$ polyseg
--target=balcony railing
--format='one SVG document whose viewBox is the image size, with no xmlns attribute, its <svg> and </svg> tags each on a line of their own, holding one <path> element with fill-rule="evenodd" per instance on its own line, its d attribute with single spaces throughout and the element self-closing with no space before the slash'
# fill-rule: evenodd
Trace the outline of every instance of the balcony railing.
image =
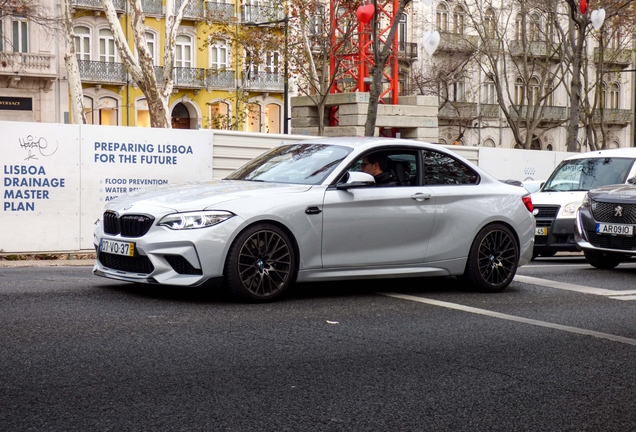
<svg viewBox="0 0 636 432">
<path fill-rule="evenodd" d="M 626 67 L 630 65 L 632 61 L 632 51 L 627 49 L 615 49 L 605 48 L 603 51 L 603 62 L 607 64 L 611 64 Z M 599 64 L 600 60 L 600 50 L 598 47 L 594 49 L 594 61 Z"/>
<path fill-rule="evenodd" d="M 258 24 L 282 21 L 285 17 L 284 10 L 279 7 L 272 7 L 256 5 L 243 5 L 241 11 L 241 18 L 243 23 L 254 23 Z"/>
<path fill-rule="evenodd" d="M 205 82 L 207 88 L 233 88 L 235 85 L 234 72 L 233 70 L 229 70 L 207 69 L 206 72 Z"/>
<path fill-rule="evenodd" d="M 437 50 L 448 52 L 460 52 L 469 53 L 476 50 L 478 42 L 478 36 L 472 35 L 458 34 L 446 32 L 442 32 L 440 35 L 440 42 Z"/>
<path fill-rule="evenodd" d="M 607 124 L 619 124 L 623 125 L 631 123 L 634 118 L 634 114 L 631 110 L 617 109 L 604 109 L 602 114 L 603 122 Z M 594 123 L 601 123 L 601 111 L 597 110 L 594 114 Z"/>
<path fill-rule="evenodd" d="M 500 114 L 500 106 L 497 104 L 483 104 L 482 102 L 481 107 L 481 116 L 485 118 L 498 118 Z"/>
<path fill-rule="evenodd" d="M 554 61 L 560 61 L 562 57 L 561 53 L 558 49 L 559 45 L 551 42 L 541 41 L 527 41 L 525 47 L 522 41 L 510 41 L 509 46 L 509 52 L 512 57 L 523 57 L 524 55 L 530 57 L 553 60 Z"/>
<path fill-rule="evenodd" d="M 284 87 L 284 79 L 283 75 L 279 73 L 263 72 L 243 72 L 243 84 L 246 89 L 255 90 L 260 90 L 283 91 Z"/>
<path fill-rule="evenodd" d="M 104 10 L 102 5 L 101 0 L 71 0 L 71 5 L 77 8 L 95 9 Z M 122 11 L 126 10 L 126 0 L 113 0 L 113 3 L 116 10 Z"/>
<path fill-rule="evenodd" d="M 126 71 L 124 63 L 78 60 L 79 71 L 81 79 L 86 82 L 109 83 L 123 84 L 126 83 Z"/>
<path fill-rule="evenodd" d="M 455 119 L 459 118 L 464 119 L 472 119 L 478 117 L 477 105 L 476 103 L 458 102 L 449 102 L 444 105 L 442 109 L 440 109 L 438 113 L 438 117 L 442 119 Z"/>
<path fill-rule="evenodd" d="M 174 87 L 197 88 L 201 88 L 205 87 L 205 70 L 201 68 L 174 67 Z"/>
<path fill-rule="evenodd" d="M 542 123 L 559 123 L 569 119 L 569 110 L 567 107 L 553 106 L 545 106 L 543 109 L 540 119 Z M 516 109 L 520 109 L 520 115 L 522 119 L 527 119 L 528 106 L 516 106 Z M 517 111 L 515 110 L 515 106 L 509 106 L 509 113 L 514 120 L 518 119 Z M 534 113 L 534 106 L 530 106 L 530 111 Z"/>
<path fill-rule="evenodd" d="M 142 7 L 145 15 L 163 15 L 162 0 L 142 0 Z"/>
<path fill-rule="evenodd" d="M 53 63 L 53 56 L 49 54 L 27 53 L 0 52 L 0 74 L 7 73 L 14 75 L 30 76 L 51 77 L 57 75 Z"/>
<path fill-rule="evenodd" d="M 230 18 L 236 18 L 235 5 L 231 3 L 227 3 L 214 1 L 205 1 L 206 13 L 206 19 L 215 22 L 223 22 Z"/>
<path fill-rule="evenodd" d="M 413 43 L 398 41 L 398 54 L 400 59 L 414 60 L 418 58 L 418 47 L 417 43 Z"/>
<path fill-rule="evenodd" d="M 203 2 L 202 0 L 190 0 L 184 11 L 183 19 L 199 20 L 203 20 L 205 17 Z M 175 0 L 175 8 L 180 8 L 184 0 Z"/>
</svg>

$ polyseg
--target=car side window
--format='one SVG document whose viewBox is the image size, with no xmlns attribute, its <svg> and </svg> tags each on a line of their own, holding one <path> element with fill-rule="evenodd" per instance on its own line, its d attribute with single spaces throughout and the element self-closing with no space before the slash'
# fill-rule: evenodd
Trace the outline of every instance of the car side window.
<svg viewBox="0 0 636 432">
<path fill-rule="evenodd" d="M 436 151 L 428 150 L 423 150 L 424 162 L 424 177 L 426 185 L 453 185 L 476 184 L 479 182 L 479 175 L 469 167 L 457 160 L 445 154 Z"/>
<path fill-rule="evenodd" d="M 417 184 L 418 174 L 418 162 L 417 153 L 413 151 L 378 151 L 365 155 L 351 165 L 348 171 L 358 171 L 370 173 L 375 178 L 377 187 L 390 186 L 411 186 Z M 379 174 L 371 169 L 370 165 L 372 166 L 377 160 L 384 173 Z"/>
</svg>

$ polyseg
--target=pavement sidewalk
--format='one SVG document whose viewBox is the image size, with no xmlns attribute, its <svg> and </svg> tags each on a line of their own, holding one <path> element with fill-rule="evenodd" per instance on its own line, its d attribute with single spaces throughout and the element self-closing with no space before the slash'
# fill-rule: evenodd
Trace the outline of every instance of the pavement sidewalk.
<svg viewBox="0 0 636 432">
<path fill-rule="evenodd" d="M 95 259 L 67 259 L 63 260 L 57 259 L 51 260 L 0 260 L 0 268 L 36 267 L 43 267 L 66 266 L 93 266 L 95 262 Z"/>
</svg>

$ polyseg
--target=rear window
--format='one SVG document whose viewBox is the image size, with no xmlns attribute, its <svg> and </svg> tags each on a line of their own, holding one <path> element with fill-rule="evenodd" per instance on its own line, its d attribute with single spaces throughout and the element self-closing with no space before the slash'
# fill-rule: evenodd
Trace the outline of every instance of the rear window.
<svg viewBox="0 0 636 432">
<path fill-rule="evenodd" d="M 563 161 L 555 170 L 546 183 L 542 191 L 546 192 L 553 191 L 586 191 L 598 187 L 613 184 L 620 184 L 625 183 L 635 160 L 631 158 L 624 158 L 608 157 L 606 158 L 598 158 L 578 159 Z"/>
</svg>

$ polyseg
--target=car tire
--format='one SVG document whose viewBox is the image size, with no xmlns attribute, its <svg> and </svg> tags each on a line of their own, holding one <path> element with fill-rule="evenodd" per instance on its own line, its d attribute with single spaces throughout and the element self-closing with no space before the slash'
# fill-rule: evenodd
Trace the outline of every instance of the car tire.
<svg viewBox="0 0 636 432">
<path fill-rule="evenodd" d="M 615 254 L 600 252 L 591 251 L 585 250 L 584 255 L 587 262 L 594 267 L 601 269 L 612 269 L 619 265 L 621 261 L 621 257 Z"/>
<path fill-rule="evenodd" d="M 261 223 L 248 228 L 236 238 L 229 250 L 224 269 L 224 280 L 231 293 L 242 300 L 250 302 L 264 302 L 271 301 L 281 296 L 293 281 L 295 277 L 296 259 L 292 242 L 286 233 L 275 225 L 266 223 Z"/>
<path fill-rule="evenodd" d="M 477 291 L 493 293 L 502 291 L 511 283 L 515 275 L 519 259 L 519 248 L 517 240 L 510 229 L 502 224 L 496 223 L 484 227 L 477 235 L 474 240 L 469 253 L 464 274 L 460 276 L 462 280 L 468 283 Z"/>
<path fill-rule="evenodd" d="M 550 252 L 541 252 L 539 255 L 539 256 L 544 257 L 553 257 L 555 256 L 557 252 L 556 251 L 552 251 Z"/>
</svg>

